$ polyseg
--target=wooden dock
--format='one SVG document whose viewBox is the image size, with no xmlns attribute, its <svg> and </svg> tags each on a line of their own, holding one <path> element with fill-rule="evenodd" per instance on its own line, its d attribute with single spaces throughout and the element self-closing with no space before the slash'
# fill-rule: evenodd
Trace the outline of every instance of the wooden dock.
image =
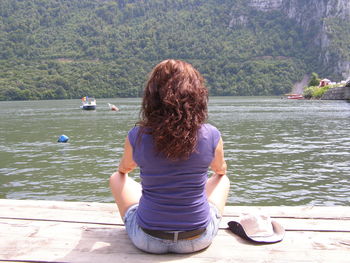
<svg viewBox="0 0 350 263">
<path fill-rule="evenodd" d="M 169 254 L 165 255 L 153 255 L 142 252 L 134 247 L 129 240 L 115 204 L 78 202 L 18 200 L 0 199 L 0 262 L 94 262 L 98 263 L 109 262 L 127 263 L 140 262 L 187 262 L 191 263 L 222 262 L 311 262 L 350 262 L 350 207 L 247 207 L 239 206 L 226 208 L 218 235 L 210 247 L 203 251 L 192 254 L 184 255 Z M 254 245 L 245 241 L 231 233 L 227 229 L 227 222 L 236 219 L 240 213 L 261 211 L 268 214 L 283 225 L 287 231 L 283 241 L 279 243 L 266 245 Z"/>
</svg>

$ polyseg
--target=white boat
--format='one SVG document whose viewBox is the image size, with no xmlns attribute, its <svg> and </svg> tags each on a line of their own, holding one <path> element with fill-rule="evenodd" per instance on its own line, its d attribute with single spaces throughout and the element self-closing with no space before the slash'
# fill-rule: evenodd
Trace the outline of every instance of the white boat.
<svg viewBox="0 0 350 263">
<path fill-rule="evenodd" d="M 82 105 L 80 107 L 81 109 L 86 110 L 95 110 L 97 105 L 96 106 L 96 102 L 95 98 L 89 97 L 88 98 L 87 96 L 82 98 Z"/>
</svg>

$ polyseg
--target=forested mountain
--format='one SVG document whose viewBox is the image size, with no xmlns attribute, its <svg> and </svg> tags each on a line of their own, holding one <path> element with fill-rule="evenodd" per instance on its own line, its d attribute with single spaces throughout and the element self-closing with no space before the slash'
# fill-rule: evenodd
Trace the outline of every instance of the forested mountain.
<svg viewBox="0 0 350 263">
<path fill-rule="evenodd" d="M 181 59 L 192 63 L 206 78 L 211 95 L 279 95 L 290 91 L 294 82 L 301 80 L 304 75 L 314 72 L 336 80 L 344 79 L 350 73 L 350 5 L 348 0 L 81 0 L 0 0 L 0 100 L 79 98 L 83 96 L 108 97 L 120 97 L 139 96 L 151 68 L 163 59 L 170 58 Z"/>
</svg>

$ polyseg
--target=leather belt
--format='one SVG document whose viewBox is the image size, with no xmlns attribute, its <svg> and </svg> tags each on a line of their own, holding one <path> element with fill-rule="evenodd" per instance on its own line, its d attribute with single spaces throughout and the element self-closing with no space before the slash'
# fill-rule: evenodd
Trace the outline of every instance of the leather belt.
<svg viewBox="0 0 350 263">
<path fill-rule="evenodd" d="M 172 240 L 176 242 L 178 240 L 189 240 L 197 238 L 203 233 L 205 232 L 206 228 L 201 228 L 193 230 L 187 231 L 167 231 L 157 230 L 153 230 L 142 228 L 143 231 L 151 236 L 167 240 Z"/>
</svg>

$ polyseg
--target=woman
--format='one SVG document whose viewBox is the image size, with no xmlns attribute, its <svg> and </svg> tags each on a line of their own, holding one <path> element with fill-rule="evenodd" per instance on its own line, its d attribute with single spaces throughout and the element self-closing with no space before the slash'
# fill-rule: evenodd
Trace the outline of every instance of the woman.
<svg viewBox="0 0 350 263">
<path fill-rule="evenodd" d="M 140 120 L 137 126 L 130 130 L 125 141 L 124 154 L 120 162 L 118 170 L 110 177 L 110 184 L 111 190 L 125 224 L 128 235 L 135 246 L 144 251 L 157 254 L 168 253 L 188 253 L 200 250 L 209 246 L 218 230 L 219 224 L 228 194 L 230 184 L 226 174 L 226 163 L 224 159 L 223 144 L 220 133 L 215 127 L 205 123 L 207 116 L 207 110 L 208 92 L 204 85 L 204 81 L 200 73 L 189 64 L 178 60 L 165 60 L 156 66 L 151 73 L 145 88 L 141 111 Z M 141 185 L 127 176 L 136 166 L 140 166 Z M 208 180 L 208 170 L 209 166 L 214 173 Z"/>
</svg>

